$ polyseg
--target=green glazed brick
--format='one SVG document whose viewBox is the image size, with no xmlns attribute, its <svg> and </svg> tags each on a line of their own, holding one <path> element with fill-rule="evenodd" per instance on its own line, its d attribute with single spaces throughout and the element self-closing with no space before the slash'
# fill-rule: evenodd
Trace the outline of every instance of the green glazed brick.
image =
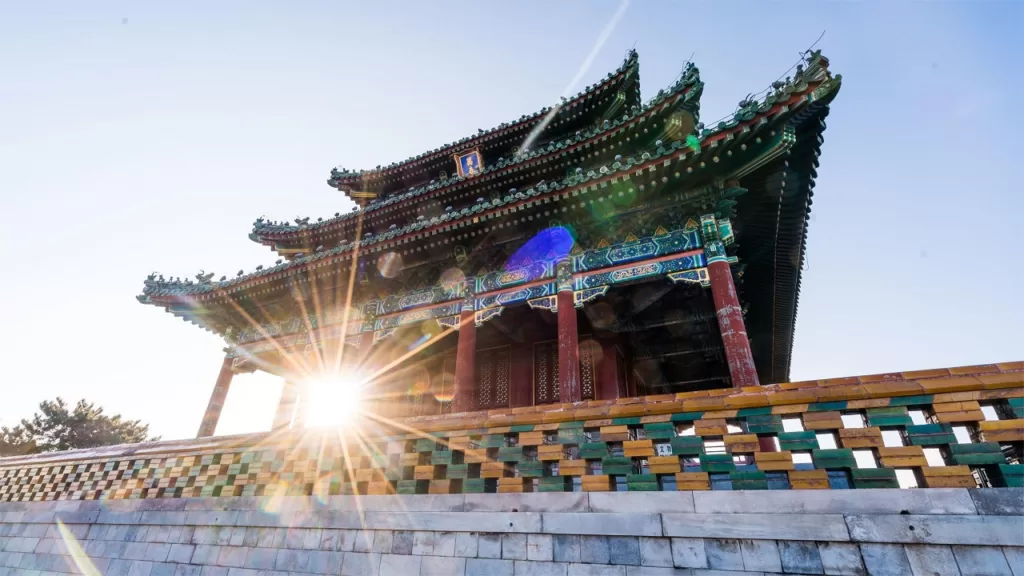
<svg viewBox="0 0 1024 576">
<path fill-rule="evenodd" d="M 534 430 L 534 424 L 521 424 L 519 425 L 514 425 L 510 427 L 510 433 L 530 432 Z"/>
<path fill-rule="evenodd" d="M 816 469 L 839 469 L 856 468 L 857 466 L 852 449 L 822 449 L 818 450 L 812 450 L 812 458 Z"/>
<path fill-rule="evenodd" d="M 671 422 L 689 422 L 703 418 L 703 412 L 685 412 L 681 413 L 673 414 L 671 418 Z"/>
<path fill-rule="evenodd" d="M 491 435 L 486 435 L 481 438 L 479 442 L 481 448 L 504 448 L 506 441 L 504 435 L 493 434 Z"/>
<path fill-rule="evenodd" d="M 543 466 L 531 466 L 532 463 L 521 463 L 517 465 L 518 476 L 525 478 L 529 478 L 542 477 L 544 474 L 544 470 Z"/>
<path fill-rule="evenodd" d="M 401 481 L 403 477 L 403 469 L 399 467 L 392 467 L 384 470 L 384 476 L 387 480 L 394 481 Z"/>
<path fill-rule="evenodd" d="M 462 483 L 462 493 L 483 493 L 486 491 L 485 484 L 485 479 L 481 478 L 477 478 L 473 479 L 465 479 Z"/>
<path fill-rule="evenodd" d="M 1000 464 L 998 468 L 1002 476 L 1002 484 L 1008 487 L 1024 487 L 1024 464 Z"/>
<path fill-rule="evenodd" d="M 639 425 L 640 423 L 641 417 L 621 417 L 612 419 L 612 425 Z"/>
<path fill-rule="evenodd" d="M 580 427 L 575 429 L 560 429 L 557 434 L 557 442 L 563 444 L 578 444 L 584 441 L 586 437 L 583 430 Z"/>
<path fill-rule="evenodd" d="M 584 421 L 574 421 L 572 422 L 563 422 L 558 425 L 558 431 L 569 429 L 583 429 L 584 425 Z"/>
<path fill-rule="evenodd" d="M 731 472 L 735 471 L 735 465 L 731 454 L 704 454 L 700 456 L 700 462 L 701 470 L 707 472 Z"/>
<path fill-rule="evenodd" d="M 436 446 L 436 441 L 431 439 L 421 439 L 416 440 L 414 447 L 414 452 L 430 452 L 435 450 Z"/>
<path fill-rule="evenodd" d="M 897 479 L 895 470 L 883 468 L 877 468 L 873 469 L 854 469 L 850 470 L 850 475 L 855 488 L 899 488 L 899 483 Z"/>
<path fill-rule="evenodd" d="M 990 453 L 975 453 L 973 454 L 952 454 L 952 459 L 955 465 L 988 465 L 1005 464 L 1005 459 L 1002 454 Z"/>
<path fill-rule="evenodd" d="M 790 451 L 795 450 L 800 451 L 811 450 L 815 450 L 819 448 L 817 441 L 816 435 L 814 431 L 800 431 L 796 432 L 783 432 L 778 434 L 778 438 L 781 451 Z"/>
<path fill-rule="evenodd" d="M 662 423 L 652 423 L 644 425 L 645 436 L 649 439 L 670 439 L 675 437 L 676 435 L 675 425 L 670 422 L 666 422 Z"/>
<path fill-rule="evenodd" d="M 930 405 L 933 401 L 933 395 L 920 395 L 916 396 L 898 397 L 890 399 L 890 407 L 923 405 Z"/>
<path fill-rule="evenodd" d="M 908 426 L 913 424 L 904 406 L 891 406 L 883 408 L 871 408 L 866 411 L 869 426 Z"/>
<path fill-rule="evenodd" d="M 435 451 L 431 453 L 430 462 L 433 465 L 447 465 L 452 463 L 453 453 L 452 451 Z"/>
<path fill-rule="evenodd" d="M 926 446 L 931 446 L 951 444 L 957 443 L 951 424 L 942 424 L 937 423 L 933 424 L 913 425 L 905 427 L 911 445 Z"/>
<path fill-rule="evenodd" d="M 957 443 L 949 445 L 950 453 L 954 455 L 959 454 L 973 454 L 990 453 L 1003 454 L 999 444 L 994 442 L 987 442 L 985 443 L 973 443 L 963 444 Z"/>
<path fill-rule="evenodd" d="M 602 470 L 604 475 L 625 475 L 633 472 L 632 459 L 623 457 L 607 457 L 602 460 Z"/>
<path fill-rule="evenodd" d="M 732 490 L 767 490 L 768 488 L 766 480 L 734 480 L 732 483 Z"/>
<path fill-rule="evenodd" d="M 844 400 L 844 401 L 821 402 L 809 404 L 808 408 L 808 412 L 829 411 L 839 411 L 846 410 L 848 402 Z"/>
<path fill-rule="evenodd" d="M 608 456 L 608 448 L 606 443 L 599 442 L 597 443 L 589 443 L 581 444 L 578 455 L 580 459 L 590 460 L 597 459 L 602 459 Z"/>
<path fill-rule="evenodd" d="M 469 464 L 453 464 L 446 467 L 446 477 L 449 479 L 464 479 L 468 478 L 468 474 Z"/>
<path fill-rule="evenodd" d="M 696 436 L 679 436 L 672 439 L 670 443 L 673 451 L 673 455 L 699 455 L 704 454 L 704 447 L 702 437 Z"/>
<path fill-rule="evenodd" d="M 735 471 L 730 473 L 730 477 L 732 481 L 743 480 L 767 480 L 766 472 L 756 471 Z"/>
<path fill-rule="evenodd" d="M 660 491 L 660 486 L 658 482 L 646 482 L 642 483 L 627 483 L 627 489 L 629 492 L 648 491 Z"/>
<path fill-rule="evenodd" d="M 414 480 L 399 480 L 397 483 L 396 493 L 401 494 L 417 494 L 418 481 Z"/>
<path fill-rule="evenodd" d="M 782 424 L 751 424 L 749 422 L 747 428 L 749 433 L 756 434 L 780 434 L 784 432 L 784 428 Z"/>
<path fill-rule="evenodd" d="M 637 474 L 631 473 L 626 475 L 626 479 L 627 483 L 649 483 L 654 482 L 655 484 L 658 480 L 657 475 L 653 474 Z"/>
<path fill-rule="evenodd" d="M 558 477 L 552 477 L 548 478 L 541 478 L 538 487 L 538 492 L 564 492 L 568 491 L 566 478 Z"/>
<path fill-rule="evenodd" d="M 746 408 L 738 409 L 737 416 L 741 418 L 748 418 L 752 416 L 771 416 L 771 406 L 765 406 L 767 407 Z"/>
<path fill-rule="evenodd" d="M 907 434 L 911 436 L 916 435 L 936 434 L 947 433 L 952 433 L 952 428 L 950 424 L 931 423 L 933 424 L 911 425 L 906 427 Z"/>
<path fill-rule="evenodd" d="M 497 461 L 504 462 L 517 462 L 523 459 L 523 449 L 520 445 L 516 447 L 502 447 L 498 448 Z"/>
</svg>

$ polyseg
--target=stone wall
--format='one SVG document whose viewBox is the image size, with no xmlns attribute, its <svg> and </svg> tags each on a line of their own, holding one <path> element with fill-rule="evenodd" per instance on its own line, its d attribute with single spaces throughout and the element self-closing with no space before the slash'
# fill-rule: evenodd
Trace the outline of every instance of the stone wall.
<svg viewBox="0 0 1024 576">
<path fill-rule="evenodd" d="M 520 576 L 626 576 L 800 574 L 1024 575 L 1024 488 L 982 489 L 780 491 L 420 495 L 181 498 L 0 503 L 0 575 L 74 573 L 117 575 L 282 576 L 287 574 Z"/>
</svg>

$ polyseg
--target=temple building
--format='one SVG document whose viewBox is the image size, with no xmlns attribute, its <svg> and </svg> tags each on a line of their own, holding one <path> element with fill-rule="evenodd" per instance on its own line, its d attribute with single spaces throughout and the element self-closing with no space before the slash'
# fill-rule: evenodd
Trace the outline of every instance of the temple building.
<svg viewBox="0 0 1024 576">
<path fill-rule="evenodd" d="M 745 388 L 788 381 L 807 226 L 826 117 L 842 82 L 819 52 L 810 52 L 791 74 L 755 96 L 745 97 L 730 116 L 705 126 L 699 116 L 703 85 L 697 66 L 687 62 L 678 78 L 647 101 L 641 100 L 638 55 L 631 50 L 620 67 L 576 95 L 549 107 L 405 160 L 370 170 L 333 169 L 327 183 L 357 203 L 353 211 L 324 218 L 279 222 L 257 219 L 249 238 L 277 252 L 277 264 L 229 278 L 200 273 L 193 282 L 150 275 L 138 299 L 224 337 L 227 352 L 198 436 L 213 436 L 233 373 L 263 370 L 287 380 L 274 424 L 277 429 L 301 423 L 311 404 L 308 382 L 337 373 L 366 385 L 368 410 L 390 419 L 601 400 L 648 397 L 725 388 Z"/>
</svg>

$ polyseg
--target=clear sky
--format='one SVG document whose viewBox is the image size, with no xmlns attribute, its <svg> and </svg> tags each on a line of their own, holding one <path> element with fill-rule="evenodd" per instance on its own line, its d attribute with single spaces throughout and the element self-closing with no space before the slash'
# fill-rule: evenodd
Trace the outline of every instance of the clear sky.
<svg viewBox="0 0 1024 576">
<path fill-rule="evenodd" d="M 555 103 L 577 73 L 620 4 L 616 0 L 567 2 L 33 2 L 0 2 L 0 304 L 0 424 L 13 425 L 45 399 L 86 397 L 112 411 L 151 423 L 153 432 L 170 439 L 194 436 L 220 366 L 222 341 L 135 299 L 149 271 L 189 278 L 201 269 L 229 275 L 275 261 L 274 253 L 246 238 L 256 216 L 281 220 L 349 211 L 349 201 L 324 183 L 331 167 L 368 168 L 400 160 Z M 709 121 L 733 112 L 738 101 L 775 80 L 827 29 L 819 45 L 845 80 L 828 121 L 813 207 L 791 373 L 793 380 L 1024 359 L 1021 172 L 1019 119 L 1022 82 L 1021 1 L 735 2 L 636 1 L 629 5 L 573 92 L 617 67 L 630 47 L 638 49 L 644 100 L 672 82 L 692 53 L 706 83 L 701 116 Z M 270 376 L 237 376 L 218 433 L 268 429 L 281 384 Z"/>
</svg>

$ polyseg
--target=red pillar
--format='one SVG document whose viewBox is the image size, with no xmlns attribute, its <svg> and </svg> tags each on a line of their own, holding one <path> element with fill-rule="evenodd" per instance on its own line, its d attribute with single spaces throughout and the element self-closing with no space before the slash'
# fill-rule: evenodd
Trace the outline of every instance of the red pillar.
<svg viewBox="0 0 1024 576">
<path fill-rule="evenodd" d="M 226 356 L 222 362 L 222 366 L 197 435 L 197 438 L 209 437 L 214 435 L 233 376 L 232 367 L 232 358 Z"/>
<path fill-rule="evenodd" d="M 285 381 L 278 407 L 276 411 L 272 430 L 284 429 L 290 427 L 295 412 L 299 394 L 297 386 L 291 382 Z"/>
<path fill-rule="evenodd" d="M 566 260 L 558 263 L 557 274 L 557 283 L 558 287 L 557 300 L 558 347 L 559 359 L 559 381 L 560 401 L 564 403 L 569 402 L 576 402 L 582 400 L 580 378 L 577 321 L 572 282 L 570 261 Z"/>
<path fill-rule="evenodd" d="M 620 393 L 618 353 L 614 342 L 607 340 L 595 340 L 595 343 L 600 345 L 601 349 L 601 355 L 599 364 L 597 368 L 597 378 L 598 384 L 597 399 L 602 400 L 615 399 L 619 397 Z"/>
<path fill-rule="evenodd" d="M 460 325 L 458 333 L 458 337 L 454 391 L 454 396 L 452 404 L 452 412 L 464 412 L 473 410 L 473 395 L 475 375 L 476 335 L 475 314 L 473 310 L 462 310 L 460 318 Z"/>
<path fill-rule="evenodd" d="M 711 258 L 707 267 L 717 316 L 733 387 L 758 386 L 759 382 L 743 319 L 742 310 L 737 296 L 729 263 L 724 258 L 715 260 Z"/>
</svg>

